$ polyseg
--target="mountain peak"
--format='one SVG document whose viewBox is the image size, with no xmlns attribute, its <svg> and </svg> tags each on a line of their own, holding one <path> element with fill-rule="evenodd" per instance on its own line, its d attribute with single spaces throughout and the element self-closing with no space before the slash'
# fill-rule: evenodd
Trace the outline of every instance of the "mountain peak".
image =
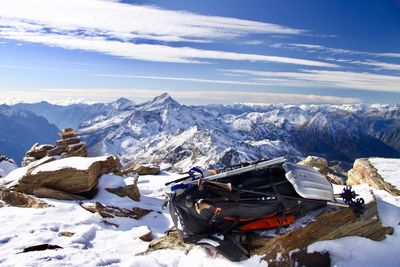
<svg viewBox="0 0 400 267">
<path fill-rule="evenodd" d="M 168 93 L 164 93 L 147 102 L 141 105 L 141 109 L 152 110 L 167 107 L 165 106 L 173 107 L 177 108 L 181 106 L 178 102 L 171 97 Z"/>
<path fill-rule="evenodd" d="M 111 106 L 116 109 L 119 110 L 123 110 L 128 108 L 134 105 L 134 102 L 126 98 L 122 97 L 120 97 L 115 101 L 111 103 Z"/>
</svg>

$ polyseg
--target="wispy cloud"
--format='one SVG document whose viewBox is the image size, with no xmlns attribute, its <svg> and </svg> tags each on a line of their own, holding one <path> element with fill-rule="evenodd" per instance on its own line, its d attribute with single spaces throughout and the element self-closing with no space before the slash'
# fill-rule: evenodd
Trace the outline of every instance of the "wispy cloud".
<svg viewBox="0 0 400 267">
<path fill-rule="evenodd" d="M 32 0 L 28 1 L 20 0 L 1 0 L 0 5 L 0 38 L 11 39 L 28 42 L 38 43 L 70 49 L 77 49 L 102 53 L 132 59 L 161 62 L 190 63 L 207 63 L 207 60 L 231 60 L 271 62 L 321 67 L 336 67 L 335 64 L 319 61 L 295 58 L 223 51 L 206 50 L 186 46 L 182 47 L 176 47 L 164 44 L 148 44 L 149 39 L 167 43 L 176 42 L 186 42 L 191 43 L 216 41 L 223 39 L 227 40 L 252 34 L 269 34 L 296 35 L 304 33 L 304 30 L 287 27 L 280 25 L 225 17 L 207 16 L 181 11 L 164 10 L 154 7 L 133 5 L 110 1 L 86 0 Z"/>
<path fill-rule="evenodd" d="M 42 67 L 28 66 L 14 65 L 10 65 L 0 64 L 0 70 L 1 68 L 6 69 L 16 69 L 25 70 L 44 71 L 76 71 L 81 72 L 86 71 L 85 69 L 81 69 L 59 68 Z"/>
<path fill-rule="evenodd" d="M 313 70 L 305 70 L 298 72 L 275 72 L 231 69 L 229 70 L 220 70 L 229 73 L 238 73 L 253 76 L 253 80 L 267 83 L 271 86 L 299 87 L 306 88 L 311 87 L 318 88 L 332 88 L 355 89 L 374 91 L 396 92 L 400 92 L 400 76 L 374 74 L 361 72 L 339 71 Z"/>
<path fill-rule="evenodd" d="M 304 49 L 308 52 L 319 52 L 332 54 L 336 55 L 340 54 L 341 55 L 347 54 L 348 55 L 361 55 L 377 57 L 385 57 L 400 58 L 400 53 L 388 53 L 370 52 L 353 50 L 349 49 L 345 49 L 329 47 L 316 44 L 291 43 L 287 44 L 279 43 L 275 44 L 271 44 L 271 46 L 276 46 L 289 48 L 291 47 L 293 48 Z"/>
<path fill-rule="evenodd" d="M 91 74 L 91 76 L 105 77 L 118 78 L 128 78 L 141 79 L 162 80 L 170 80 L 175 81 L 194 82 L 204 83 L 225 84 L 247 85 L 265 85 L 265 83 L 257 82 L 226 80 L 206 79 L 187 77 L 172 77 L 154 76 L 132 75 L 128 75 L 106 74 Z"/>
<path fill-rule="evenodd" d="M 300 34 L 306 31 L 275 24 L 224 17 L 200 15 L 183 11 L 166 10 L 150 6 L 131 5 L 112 1 L 82 0 L 32 0 L 28 1 L 22 0 L 2 0 L 0 6 L 0 14 L 4 26 L 10 25 L 14 26 L 17 22 L 21 27 L 24 22 L 38 29 L 48 28 L 66 31 L 83 30 L 83 34 L 97 34 L 101 33 L 125 40 L 130 39 L 140 38 L 171 42 L 176 41 L 193 41 L 232 38 L 252 33 L 275 34 Z"/>
<path fill-rule="evenodd" d="M 321 67 L 338 67 L 335 64 L 318 61 L 288 57 L 272 56 L 253 54 L 238 53 L 222 51 L 209 50 L 205 50 L 188 47 L 173 47 L 164 45 L 146 44 L 139 44 L 128 42 L 109 40 L 103 37 L 86 37 L 57 34 L 51 34 L 39 32 L 22 32 L 12 31 L 0 32 L 0 37 L 20 40 L 29 42 L 40 43 L 52 46 L 62 47 L 68 49 L 79 49 L 89 51 L 93 51 L 126 58 L 158 62 L 193 63 L 206 63 L 200 60 L 208 59 L 221 60 L 249 61 L 271 62 Z"/>
<path fill-rule="evenodd" d="M 226 103 L 226 104 L 239 103 L 279 103 L 302 104 L 335 104 L 344 103 L 348 104 L 361 102 L 361 100 L 356 98 L 352 98 L 329 96 L 294 94 L 259 92 L 250 91 L 246 92 L 230 91 L 189 90 L 182 91 L 176 90 L 168 90 L 168 93 L 182 103 L 193 104 Z M 109 102 L 123 96 L 138 102 L 148 100 L 166 91 L 160 90 L 153 90 L 136 88 L 126 89 L 106 89 L 102 88 L 82 89 L 74 88 L 76 89 L 39 89 L 34 92 L 30 91 L 14 91 L 0 90 L 0 99 L 11 104 L 19 102 L 36 102 L 46 100 L 52 103 L 66 103 L 65 100 L 70 103 L 82 102 L 86 103 L 103 102 Z M 212 94 L 212 99 L 209 98 Z"/>
<path fill-rule="evenodd" d="M 357 62 L 357 63 L 365 65 L 372 66 L 382 69 L 391 70 L 400 71 L 400 64 L 396 64 L 383 62 L 373 61 L 367 60 L 369 61 L 361 61 Z"/>
</svg>

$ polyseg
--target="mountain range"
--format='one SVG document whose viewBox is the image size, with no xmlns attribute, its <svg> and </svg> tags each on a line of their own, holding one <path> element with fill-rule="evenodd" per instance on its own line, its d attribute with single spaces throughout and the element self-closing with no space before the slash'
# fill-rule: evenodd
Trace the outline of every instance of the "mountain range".
<svg viewBox="0 0 400 267">
<path fill-rule="evenodd" d="M 186 170 L 191 166 L 207 166 L 217 168 L 242 162 L 281 156 L 285 156 L 294 162 L 308 155 L 317 155 L 351 164 L 355 158 L 372 156 L 391 157 L 400 157 L 400 105 L 368 105 L 364 104 L 344 105 L 317 105 L 249 104 L 190 106 L 180 104 L 167 94 L 163 94 L 147 102 L 137 104 L 127 99 L 121 98 L 114 102 L 106 104 L 58 106 L 44 102 L 33 104 L 20 104 L 16 107 L 27 109 L 46 117 L 50 122 L 54 122 L 59 128 L 71 127 L 79 129 L 79 133 L 87 143 L 90 155 L 117 154 L 121 159 L 123 164 L 139 163 L 150 163 L 159 164 L 163 169 Z"/>
<path fill-rule="evenodd" d="M 20 164 L 25 153 L 34 143 L 54 143 L 58 136 L 58 128 L 53 124 L 49 123 L 47 119 L 32 112 L 15 107 L 11 107 L 6 105 L 0 105 L 0 156 L 5 155 L 10 158 L 14 159 L 16 163 Z"/>
</svg>

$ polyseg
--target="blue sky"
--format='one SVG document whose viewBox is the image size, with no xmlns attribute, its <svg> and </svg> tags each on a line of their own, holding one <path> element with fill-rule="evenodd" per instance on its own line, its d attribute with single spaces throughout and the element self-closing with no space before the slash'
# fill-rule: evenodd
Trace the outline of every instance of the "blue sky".
<svg viewBox="0 0 400 267">
<path fill-rule="evenodd" d="M 138 101 L 148 99 L 164 92 L 168 92 L 180 101 L 189 104 L 251 102 L 324 103 L 389 103 L 400 102 L 400 0 L 319 1 L 305 0 L 301 1 L 223 0 L 126 1 L 90 0 L 0 0 L 0 102 L 36 101 L 45 100 L 56 102 L 71 101 L 109 102 L 119 97 L 125 97 Z"/>
</svg>

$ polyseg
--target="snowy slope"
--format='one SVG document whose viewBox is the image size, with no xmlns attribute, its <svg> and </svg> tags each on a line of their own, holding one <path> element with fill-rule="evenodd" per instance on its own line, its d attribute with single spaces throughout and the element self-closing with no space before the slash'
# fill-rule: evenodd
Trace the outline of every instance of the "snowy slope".
<svg viewBox="0 0 400 267">
<path fill-rule="evenodd" d="M 232 263 L 221 256 L 211 257 L 201 248 L 195 247 L 186 255 L 183 251 L 171 250 L 159 250 L 143 256 L 134 256 L 146 250 L 148 243 L 137 238 L 140 233 L 146 225 L 152 230 L 154 237 L 160 236 L 173 225 L 168 211 L 161 209 L 163 198 L 162 192 L 164 183 L 180 176 L 168 173 L 156 176 L 140 176 L 138 184 L 142 195 L 141 202 L 134 202 L 128 198 L 120 198 L 104 190 L 107 187 L 116 187 L 131 183 L 133 178 L 123 178 L 118 176 L 104 175 L 99 180 L 99 193 L 92 201 L 98 201 L 104 204 L 128 208 L 137 207 L 152 209 L 153 211 L 139 220 L 120 218 L 106 219 L 110 222 L 120 224 L 119 229 L 104 223 L 98 214 L 93 214 L 81 208 L 77 202 L 71 201 L 65 201 L 45 200 L 56 207 L 42 209 L 33 209 L 9 207 L 0 208 L 0 265 L 5 267 L 12 266 L 211 266 L 267 266 L 260 256 L 253 256 L 248 260 L 238 263 Z M 319 242 L 315 243 L 309 247 L 308 251 L 330 251 L 334 266 L 397 266 L 400 259 L 398 252 L 400 248 L 400 198 L 392 196 L 383 191 L 375 191 L 378 203 L 379 213 L 384 225 L 391 226 L 395 229 L 394 234 L 379 242 L 357 237 L 349 237 L 336 240 Z M 63 249 L 18 254 L 26 247 L 46 243 L 61 246 Z M 362 196 L 371 189 L 365 185 L 353 187 Z M 66 231 L 76 233 L 71 237 L 58 236 L 61 231 Z M 342 188 L 338 186 L 334 190 L 340 192 Z"/>
</svg>

